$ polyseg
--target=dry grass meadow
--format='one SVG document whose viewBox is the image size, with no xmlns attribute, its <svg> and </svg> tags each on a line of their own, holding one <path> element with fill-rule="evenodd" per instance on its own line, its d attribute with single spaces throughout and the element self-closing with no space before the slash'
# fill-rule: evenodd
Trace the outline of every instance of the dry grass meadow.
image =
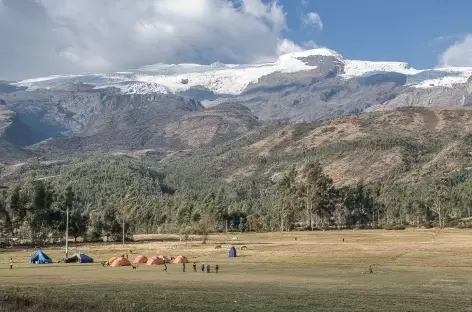
<svg viewBox="0 0 472 312">
<path fill-rule="evenodd" d="M 27 265 L 32 250 L 0 250 L 0 311 L 140 311 L 311 311 L 472 311 L 472 231 L 451 229 L 437 230 L 410 230 L 402 231 L 382 231 L 298 232 L 284 233 L 212 235 L 204 245 L 196 238 L 191 242 L 179 242 L 177 236 L 139 236 L 137 242 L 125 246 L 133 251 L 131 258 L 140 254 L 150 256 L 162 254 L 168 256 L 184 255 L 198 264 L 198 273 L 192 272 L 192 265 L 188 263 L 185 274 L 179 264 L 168 264 L 168 272 L 162 272 L 162 266 L 140 265 L 136 271 L 129 267 L 102 267 L 99 262 L 124 253 L 121 245 L 103 244 L 77 245 L 79 249 L 93 257 L 97 264 L 67 264 Z M 220 265 L 220 273 L 200 273 L 201 262 Z M 63 255 L 61 249 L 50 248 L 43 250 L 56 261 Z M 238 250 L 239 256 L 233 260 L 228 259 L 228 249 L 233 243 Z M 8 268 L 8 260 L 12 255 L 15 262 L 13 271 Z M 373 266 L 374 274 L 368 274 L 369 265 Z M 215 249 L 216 244 L 222 244 L 223 249 Z M 248 250 L 240 250 L 244 244 Z"/>
</svg>

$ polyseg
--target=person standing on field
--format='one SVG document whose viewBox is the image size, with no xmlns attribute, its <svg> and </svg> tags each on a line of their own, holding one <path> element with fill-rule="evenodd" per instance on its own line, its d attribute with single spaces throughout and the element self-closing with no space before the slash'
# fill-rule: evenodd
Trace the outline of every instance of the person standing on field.
<svg viewBox="0 0 472 312">
<path fill-rule="evenodd" d="M 10 257 L 10 263 L 9 261 L 10 269 L 14 268 L 13 267 L 13 259 L 14 258 Z"/>
<path fill-rule="evenodd" d="M 165 262 L 164 265 L 164 270 L 162 270 L 167 272 L 167 266 Z"/>
<path fill-rule="evenodd" d="M 201 265 L 201 270 L 203 274 L 205 270 L 205 266 L 203 262 Z"/>
<path fill-rule="evenodd" d="M 196 272 L 197 272 L 196 264 L 194 261 L 193 266 L 193 271 Z"/>
<path fill-rule="evenodd" d="M 207 267 L 207 273 L 210 273 L 210 266 L 208 263 L 206 269 Z"/>
<path fill-rule="evenodd" d="M 219 265 L 217 264 L 215 267 L 216 274 L 218 274 L 219 269 Z"/>
<path fill-rule="evenodd" d="M 185 272 L 185 263 L 186 262 L 182 263 L 183 267 L 183 272 Z"/>
</svg>

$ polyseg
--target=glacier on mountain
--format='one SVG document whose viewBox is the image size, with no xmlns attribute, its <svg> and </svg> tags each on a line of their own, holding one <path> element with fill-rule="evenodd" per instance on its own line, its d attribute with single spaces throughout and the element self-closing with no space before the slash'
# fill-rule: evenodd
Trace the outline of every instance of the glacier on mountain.
<svg viewBox="0 0 472 312">
<path fill-rule="evenodd" d="M 116 87 L 126 94 L 169 93 L 185 92 L 193 88 L 200 88 L 221 95 L 240 95 L 251 83 L 257 83 L 261 77 L 277 72 L 284 73 L 292 73 L 315 70 L 318 66 L 304 60 L 311 57 L 324 57 L 331 58 L 343 66 L 343 70 L 339 73 L 345 80 L 380 72 L 394 72 L 404 74 L 407 78 L 406 85 L 418 88 L 443 87 L 451 87 L 455 84 L 465 83 L 472 74 L 472 68 L 449 68 L 420 70 L 409 67 L 408 63 L 396 62 L 376 62 L 345 59 L 342 55 L 332 50 L 324 48 L 316 49 L 282 55 L 274 62 L 270 63 L 250 64 L 224 64 L 217 62 L 209 65 L 189 64 L 157 64 L 144 66 L 136 70 L 115 73 L 72 75 L 59 75 L 23 80 L 15 83 L 15 85 L 27 87 L 29 91 L 42 88 L 49 89 L 65 84 L 80 83 L 92 84 L 97 88 Z"/>
</svg>

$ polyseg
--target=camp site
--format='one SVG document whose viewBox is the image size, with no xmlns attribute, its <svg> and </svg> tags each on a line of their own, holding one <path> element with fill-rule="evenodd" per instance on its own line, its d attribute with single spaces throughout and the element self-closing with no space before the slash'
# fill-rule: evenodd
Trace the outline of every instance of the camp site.
<svg viewBox="0 0 472 312">
<path fill-rule="evenodd" d="M 207 311 L 379 311 L 467 311 L 472 289 L 471 230 L 443 229 L 411 229 L 402 231 L 362 230 L 268 233 L 225 233 L 209 235 L 203 245 L 201 236 L 195 235 L 181 242 L 178 235 L 136 235 L 134 242 L 125 243 L 125 249 L 121 243 L 69 243 L 69 258 L 64 257 L 64 246 L 56 247 L 50 246 L 40 250 L 2 249 L 0 253 L 0 287 L 2 304 L 0 311 L 34 311 L 40 308 L 49 311 L 153 311 L 157 310 L 186 311 L 203 309 Z M 8 267 L 10 256 L 15 260 L 13 270 Z M 219 274 L 215 273 L 215 265 L 219 265 Z M 206 267 L 202 273 L 200 268 L 202 264 Z M 196 262 L 197 272 L 192 271 Z M 368 273 L 370 265 L 374 273 Z M 186 271 L 181 270 L 186 262 Z M 205 270 L 210 265 L 210 274 Z"/>
<path fill-rule="evenodd" d="M 0 0 L 0 312 L 472 312 L 472 0 Z"/>
</svg>

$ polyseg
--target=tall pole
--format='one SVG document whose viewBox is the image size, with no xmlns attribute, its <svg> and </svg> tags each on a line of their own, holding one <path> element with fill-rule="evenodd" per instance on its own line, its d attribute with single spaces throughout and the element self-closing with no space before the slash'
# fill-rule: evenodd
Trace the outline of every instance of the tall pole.
<svg viewBox="0 0 472 312">
<path fill-rule="evenodd" d="M 69 207 L 67 207 L 66 214 L 66 234 L 65 232 L 66 242 L 65 251 L 66 259 L 68 256 L 68 238 L 69 222 Z"/>
<path fill-rule="evenodd" d="M 125 222 L 123 217 L 122 222 L 122 240 L 123 250 L 125 246 Z"/>
</svg>

